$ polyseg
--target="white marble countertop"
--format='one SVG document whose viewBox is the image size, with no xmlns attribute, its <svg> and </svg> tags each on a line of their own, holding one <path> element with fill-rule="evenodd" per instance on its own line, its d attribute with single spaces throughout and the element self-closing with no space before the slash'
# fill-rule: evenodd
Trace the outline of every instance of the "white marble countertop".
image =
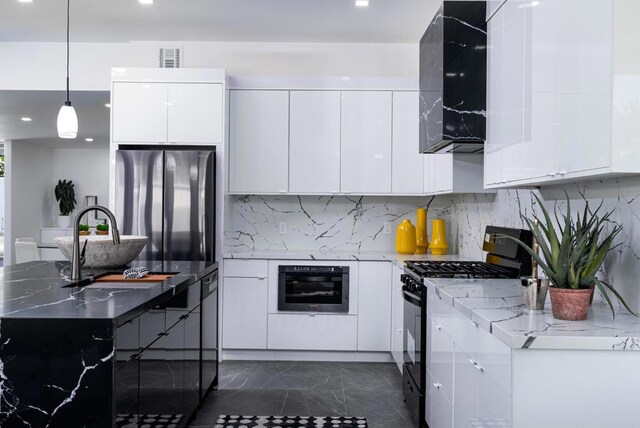
<svg viewBox="0 0 640 428">
<path fill-rule="evenodd" d="M 392 251 L 363 251 L 359 252 L 349 251 L 343 251 L 323 252 L 315 250 L 301 250 L 281 251 L 260 250 L 251 252 L 227 252 L 223 253 L 223 259 L 258 259 L 281 260 L 338 260 L 361 261 L 387 261 L 392 262 L 401 267 L 406 260 L 461 260 L 460 256 L 453 254 L 441 256 L 435 256 L 430 254 L 422 255 L 401 255 Z"/>
<path fill-rule="evenodd" d="M 424 281 L 428 287 L 434 287 L 438 296 L 512 348 L 583 350 L 625 350 L 640 351 L 640 320 L 623 310 L 617 312 L 614 320 L 608 305 L 595 300 L 589 311 L 588 318 L 584 321 L 563 321 L 553 318 L 548 295 L 544 311 L 529 311 L 524 307 L 519 280 L 431 279 Z"/>
</svg>

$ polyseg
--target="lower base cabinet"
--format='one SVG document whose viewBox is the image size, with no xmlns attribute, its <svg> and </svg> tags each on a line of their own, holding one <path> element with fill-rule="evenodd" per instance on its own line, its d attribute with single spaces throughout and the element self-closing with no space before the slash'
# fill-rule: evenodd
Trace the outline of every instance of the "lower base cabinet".
<svg viewBox="0 0 640 428">
<path fill-rule="evenodd" d="M 453 417 L 454 413 L 452 404 L 448 401 L 440 384 L 428 373 L 427 377 L 425 414 L 427 422 L 430 428 L 443 427 L 447 427 L 449 428 L 453 426 Z M 470 427 L 474 425 L 466 425 Z"/>
<path fill-rule="evenodd" d="M 210 326 L 205 323 L 217 317 L 217 277 L 215 288 L 201 303 L 201 285 L 199 281 L 168 302 L 149 311 L 119 327 L 116 334 L 115 399 L 116 417 L 126 420 L 130 426 L 145 426 L 149 415 L 169 415 L 169 426 L 184 427 L 199 404 L 204 392 L 200 390 L 203 382 L 207 387 L 215 382 L 217 374 L 217 321 Z M 203 337 L 202 332 L 214 333 L 212 337 Z"/>
<path fill-rule="evenodd" d="M 279 314 L 270 314 L 268 318 L 268 349 L 273 350 L 315 350 L 340 351 L 356 351 L 358 335 L 358 317 L 354 315 L 335 315 Z"/>
</svg>

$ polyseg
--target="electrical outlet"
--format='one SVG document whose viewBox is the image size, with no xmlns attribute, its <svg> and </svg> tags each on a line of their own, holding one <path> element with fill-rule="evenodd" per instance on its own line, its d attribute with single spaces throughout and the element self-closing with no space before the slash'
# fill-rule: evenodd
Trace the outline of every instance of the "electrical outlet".
<svg viewBox="0 0 640 428">
<path fill-rule="evenodd" d="M 389 222 L 383 224 L 383 234 L 386 235 L 390 235 L 391 233 L 391 223 L 387 223 Z"/>
<path fill-rule="evenodd" d="M 278 224 L 278 228 L 279 234 L 284 235 L 288 234 L 287 233 L 287 223 L 285 222 L 279 222 Z"/>
</svg>

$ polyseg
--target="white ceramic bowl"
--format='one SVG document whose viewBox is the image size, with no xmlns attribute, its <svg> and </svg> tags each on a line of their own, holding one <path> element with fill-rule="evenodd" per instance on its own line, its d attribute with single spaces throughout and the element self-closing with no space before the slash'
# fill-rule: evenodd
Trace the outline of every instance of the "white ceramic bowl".
<svg viewBox="0 0 640 428">
<path fill-rule="evenodd" d="M 147 236 L 126 235 L 120 235 L 120 245 L 114 245 L 111 236 L 91 235 L 86 236 L 80 236 L 80 250 L 82 251 L 84 241 L 88 241 L 85 253 L 86 260 L 83 267 L 100 268 L 125 266 L 136 258 L 140 253 L 148 240 Z M 55 238 L 54 240 L 60 250 L 67 259 L 71 260 L 73 248 L 73 237 L 69 236 Z"/>
</svg>

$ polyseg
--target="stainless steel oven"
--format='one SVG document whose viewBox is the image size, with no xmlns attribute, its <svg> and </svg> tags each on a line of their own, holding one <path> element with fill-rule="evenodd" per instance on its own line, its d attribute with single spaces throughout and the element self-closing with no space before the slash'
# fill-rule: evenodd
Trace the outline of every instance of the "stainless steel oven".
<svg viewBox="0 0 640 428">
<path fill-rule="evenodd" d="M 327 312 L 349 312 L 349 267 L 343 266 L 279 266 L 278 295 L 278 311 Z"/>
</svg>

